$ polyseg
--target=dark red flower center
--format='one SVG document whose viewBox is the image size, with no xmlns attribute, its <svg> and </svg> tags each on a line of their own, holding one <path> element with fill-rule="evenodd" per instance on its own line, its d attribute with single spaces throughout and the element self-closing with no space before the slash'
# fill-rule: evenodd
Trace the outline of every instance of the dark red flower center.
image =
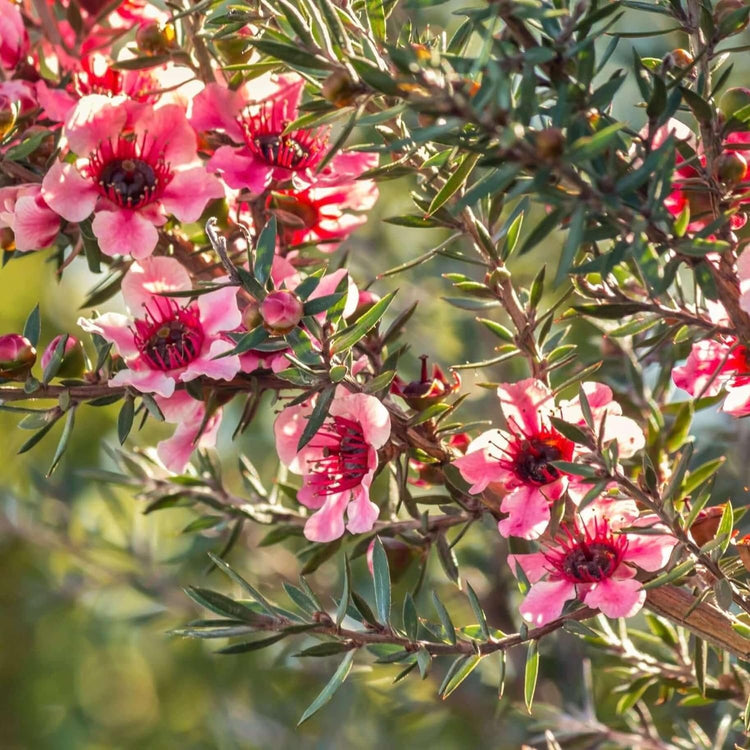
<svg viewBox="0 0 750 750">
<path fill-rule="evenodd" d="M 315 495 L 329 495 L 353 489 L 358 486 L 369 469 L 368 462 L 369 447 L 364 437 L 361 425 L 355 421 L 344 417 L 336 416 L 329 419 L 317 433 L 311 447 L 322 450 L 322 456 L 311 460 L 312 474 L 310 482 L 315 489 Z"/>
<path fill-rule="evenodd" d="M 185 366 L 195 359 L 201 351 L 204 340 L 204 334 L 197 305 L 189 305 L 181 308 L 174 300 L 165 298 L 154 298 L 149 306 L 145 307 L 146 315 L 144 319 L 135 319 L 134 324 L 134 341 L 143 359 L 154 369 L 168 371 Z"/>
<path fill-rule="evenodd" d="M 270 167 L 278 167 L 294 171 L 302 171 L 313 166 L 319 161 L 327 140 L 325 134 L 319 131 L 298 130 L 287 133 L 284 132 L 290 121 L 286 115 L 286 105 L 282 102 L 276 101 L 265 104 L 256 111 L 248 111 L 239 117 L 239 123 L 242 129 L 246 144 L 255 157 Z"/>
<path fill-rule="evenodd" d="M 560 434 L 550 430 L 547 430 L 540 435 L 520 440 L 514 444 L 514 463 L 515 473 L 522 482 L 540 485 L 548 484 L 559 478 L 562 474 L 551 462 L 562 460 L 569 460 L 572 455 L 572 443 Z"/>
<path fill-rule="evenodd" d="M 572 533 L 567 526 L 563 526 L 567 539 L 556 538 L 558 546 L 545 553 L 545 558 L 559 576 L 572 583 L 594 583 L 611 577 L 623 560 L 628 547 L 627 537 L 622 534 L 613 535 L 606 522 L 596 522 L 593 531 L 588 527 L 583 531 L 576 529 Z"/>
<path fill-rule="evenodd" d="M 123 208 L 138 208 L 157 200 L 174 176 L 162 153 L 157 152 L 153 144 L 147 147 L 147 135 L 141 141 L 120 136 L 115 143 L 110 140 L 102 142 L 94 153 L 90 155 L 86 173 L 95 184 L 102 195 Z"/>
</svg>

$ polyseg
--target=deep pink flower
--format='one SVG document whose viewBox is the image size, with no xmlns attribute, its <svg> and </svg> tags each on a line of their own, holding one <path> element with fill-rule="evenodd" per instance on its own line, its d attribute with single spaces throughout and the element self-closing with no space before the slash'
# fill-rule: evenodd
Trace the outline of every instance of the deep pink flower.
<svg viewBox="0 0 750 750">
<path fill-rule="evenodd" d="M 159 442 L 157 446 L 157 455 L 166 468 L 172 472 L 180 474 L 184 471 L 194 450 L 210 448 L 215 446 L 222 415 L 222 408 L 217 408 L 209 417 L 202 432 L 199 432 L 206 415 L 206 407 L 203 402 L 195 399 L 183 391 L 177 391 L 170 398 L 156 397 L 156 401 L 167 423 L 176 424 L 177 428 L 171 437 Z"/>
<path fill-rule="evenodd" d="M 130 255 L 138 259 L 150 256 L 158 240 L 157 227 L 165 223 L 169 214 L 186 223 L 194 222 L 199 218 L 209 200 L 223 196 L 220 183 L 197 163 L 196 138 L 181 108 L 175 105 L 166 105 L 158 109 L 121 98 L 92 95 L 81 98 L 68 118 L 64 130 L 70 150 L 79 156 L 75 164 L 57 160 L 43 180 L 42 193 L 49 206 L 68 221 L 79 222 L 94 214 L 92 229 L 106 255 Z"/>
<path fill-rule="evenodd" d="M 275 334 L 283 335 L 288 333 L 300 323 L 304 313 L 304 304 L 293 291 L 286 289 L 280 289 L 268 293 L 259 306 L 259 310 L 265 328 Z"/>
<path fill-rule="evenodd" d="M 15 247 L 20 251 L 33 251 L 49 246 L 54 240 L 60 228 L 60 217 L 46 203 L 42 195 L 40 185 L 33 183 L 0 188 L 0 228 L 7 227 L 13 231 Z"/>
<path fill-rule="evenodd" d="M 657 519 L 654 515 L 636 519 L 637 512 L 630 503 L 613 502 L 597 508 L 596 502 L 589 506 L 572 528 L 563 524 L 556 538 L 540 552 L 507 556 L 509 564 L 515 576 L 519 565 L 531 586 L 520 608 L 523 619 L 535 626 L 541 626 L 559 617 L 566 602 L 574 598 L 612 618 L 633 616 L 643 605 L 647 593 L 635 578 L 635 565 L 647 571 L 657 571 L 666 564 L 677 541 L 667 534 L 642 534 L 619 531 L 626 526 L 655 527 Z"/>
<path fill-rule="evenodd" d="M 297 446 L 313 407 L 313 402 L 285 408 L 276 419 L 274 426 L 277 450 L 281 460 L 293 472 L 303 476 L 303 484 L 297 495 L 299 502 L 316 511 L 308 520 L 304 529 L 305 536 L 312 541 L 329 542 L 344 534 L 344 513 L 348 516 L 347 529 L 354 534 L 372 530 L 379 513 L 378 506 L 370 501 L 369 491 L 378 463 L 377 451 L 388 441 L 391 427 L 388 411 L 378 399 L 366 394 L 352 394 L 339 387 L 329 410 L 329 416 L 308 444 L 299 452 Z"/>
<path fill-rule="evenodd" d="M 297 130 L 285 134 L 285 129 L 296 117 L 304 80 L 297 75 L 275 76 L 269 75 L 249 82 L 235 92 L 217 84 L 210 84 L 196 97 L 191 122 L 198 133 L 215 130 L 222 132 L 238 145 L 221 145 L 214 153 L 208 165 L 233 189 L 247 189 L 258 195 L 273 184 L 278 185 L 292 180 L 296 189 L 304 189 L 314 183 L 318 186 L 351 183 L 353 179 L 374 164 L 372 155 L 338 153 L 320 174 L 313 174 L 328 146 L 327 130 Z"/>
<path fill-rule="evenodd" d="M 99 334 L 114 345 L 129 367 L 120 371 L 108 382 L 111 387 L 130 385 L 143 392 L 155 393 L 168 398 L 174 393 L 177 382 L 186 382 L 202 376 L 218 380 L 232 379 L 240 369 L 240 358 L 235 355 L 216 358 L 233 348 L 232 343 L 221 335 L 239 326 L 241 316 L 237 304 L 235 287 L 227 287 L 202 295 L 194 303 L 163 296 L 164 292 L 190 290 L 192 286 L 189 274 L 177 260 L 166 257 L 154 257 L 132 265 L 122 282 L 122 293 L 131 317 L 117 313 L 107 313 L 94 319 L 79 318 L 78 324 L 86 331 Z"/>
<path fill-rule="evenodd" d="M 0 0 L 0 68 L 12 73 L 27 53 L 29 45 L 28 35 L 25 29 L 21 12 L 18 6 L 8 0 Z"/>
<path fill-rule="evenodd" d="M 494 483 L 502 484 L 506 492 L 500 509 L 509 516 L 499 522 L 498 529 L 503 536 L 517 536 L 529 539 L 538 538 L 547 526 L 550 518 L 550 505 L 567 490 L 574 502 L 580 499 L 591 487 L 555 468 L 550 462 L 574 460 L 582 449 L 553 428 L 548 417 L 553 414 L 572 424 L 583 426 L 585 422 L 578 398 L 560 403 L 559 407 L 555 407 L 552 394 L 546 385 L 532 378 L 515 383 L 500 385 L 497 390 L 508 431 L 493 429 L 484 433 L 470 443 L 467 453 L 453 461 L 465 480 L 471 484 L 470 492 L 478 494 Z M 604 442 L 617 440 L 620 457 L 628 457 L 644 445 L 643 434 L 633 420 L 622 416 L 620 407 L 612 399 L 612 391 L 607 386 L 596 383 L 583 383 L 597 427 L 606 412 Z"/>
</svg>

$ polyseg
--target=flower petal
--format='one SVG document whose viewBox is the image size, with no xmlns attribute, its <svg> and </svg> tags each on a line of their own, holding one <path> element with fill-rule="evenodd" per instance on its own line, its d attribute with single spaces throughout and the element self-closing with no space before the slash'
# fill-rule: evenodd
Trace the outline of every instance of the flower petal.
<svg viewBox="0 0 750 750">
<path fill-rule="evenodd" d="M 507 561 L 513 575 L 518 578 L 516 566 L 520 567 L 529 582 L 533 584 L 548 575 L 550 566 L 543 553 L 539 552 L 531 553 L 508 554 Z"/>
<path fill-rule="evenodd" d="M 16 202 L 14 207 L 13 228 L 15 245 L 18 251 L 31 251 L 46 247 L 52 243 L 56 236 L 60 227 L 60 220 L 58 215 L 45 205 L 41 195 L 22 195 Z"/>
<path fill-rule="evenodd" d="M 372 447 L 377 449 L 383 446 L 390 436 L 391 426 L 389 413 L 385 406 L 374 396 L 366 394 L 351 394 L 340 396 L 338 391 L 329 410 L 330 416 L 339 416 L 349 418 L 361 424 L 364 440 Z"/>
<path fill-rule="evenodd" d="M 160 200 L 166 211 L 172 214 L 181 222 L 189 223 L 197 221 L 200 217 L 210 200 L 224 197 L 224 190 L 217 178 L 210 174 L 202 167 L 194 168 L 177 172 L 167 186 Z"/>
<path fill-rule="evenodd" d="M 539 432 L 542 422 L 539 411 L 548 412 L 553 405 L 552 395 L 548 387 L 543 383 L 533 378 L 528 378 L 515 383 L 505 383 L 500 385 L 497 390 L 503 414 L 513 432 L 531 435 Z"/>
<path fill-rule="evenodd" d="M 214 154 L 207 166 L 209 170 L 217 172 L 226 184 L 233 189 L 239 189 L 246 188 L 256 194 L 262 193 L 271 181 L 271 169 L 257 160 L 242 149 L 238 149 L 227 146 L 221 146 Z"/>
<path fill-rule="evenodd" d="M 537 539 L 547 527 L 550 517 L 550 504 L 548 500 L 542 493 L 539 487 L 527 485 L 523 485 L 516 488 L 503 498 L 500 509 L 509 514 L 508 518 L 501 520 L 498 524 L 498 529 L 504 537 L 513 536 L 529 539 Z"/>
<path fill-rule="evenodd" d="M 594 609 L 598 609 L 606 616 L 612 618 L 630 617 L 637 613 L 642 607 L 646 598 L 646 592 L 639 581 L 632 578 L 621 579 L 612 577 L 594 584 L 582 597 L 585 604 Z"/>
<path fill-rule="evenodd" d="M 525 621 L 537 627 L 545 625 L 559 617 L 566 602 L 576 596 L 575 585 L 565 580 L 539 581 L 532 586 L 520 607 L 520 613 Z"/>
<path fill-rule="evenodd" d="M 304 535 L 308 540 L 316 542 L 329 542 L 341 537 L 344 533 L 345 528 L 343 518 L 345 510 L 349 501 L 349 491 L 328 496 L 322 508 L 315 513 L 309 518 L 304 527 Z"/>
<path fill-rule="evenodd" d="M 380 510 L 378 506 L 369 499 L 369 489 L 363 486 L 354 491 L 354 498 L 348 505 L 347 510 L 347 514 L 349 521 L 346 527 L 351 533 L 365 533 L 371 531 L 379 515 Z"/>
<path fill-rule="evenodd" d="M 42 196 L 49 207 L 58 214 L 67 220 L 73 222 L 79 222 L 89 217 L 94 210 L 98 197 L 98 193 L 92 183 L 82 177 L 74 165 L 56 161 L 47 172 L 42 183 Z"/>
<path fill-rule="evenodd" d="M 135 343 L 133 334 L 129 327 L 131 320 L 123 314 L 110 312 L 93 319 L 88 319 L 84 317 L 80 317 L 77 322 L 82 329 L 90 333 L 97 333 L 115 345 L 120 355 L 126 359 L 138 355 L 139 351 Z"/>
<path fill-rule="evenodd" d="M 231 286 L 201 295 L 198 300 L 201 324 L 206 334 L 213 335 L 236 329 L 241 325 L 242 317 L 237 304 L 237 287 Z"/>
<path fill-rule="evenodd" d="M 145 258 L 132 264 L 122 280 L 121 289 L 126 306 L 137 318 L 145 303 L 149 303 L 152 297 L 167 292 L 182 291 L 192 289 L 192 283 L 189 273 L 181 263 L 174 258 L 163 256 Z"/>
<path fill-rule="evenodd" d="M 172 396 L 175 390 L 175 382 L 174 378 L 161 371 L 144 368 L 140 370 L 130 369 L 125 369 L 118 372 L 107 384 L 112 387 L 129 385 L 144 393 L 154 393 L 167 398 Z"/>
<path fill-rule="evenodd" d="M 238 355 L 217 358 L 222 354 L 232 349 L 233 343 L 220 339 L 212 342 L 208 351 L 189 363 L 179 377 L 182 382 L 187 382 L 201 376 L 205 376 L 217 380 L 230 380 L 241 370 L 241 363 Z"/>
<path fill-rule="evenodd" d="M 109 256 L 122 255 L 131 255 L 136 259 L 141 259 L 151 255 L 158 241 L 158 232 L 155 226 L 135 211 L 124 209 L 110 211 L 98 211 L 92 223 L 92 229 L 98 240 L 102 252 Z"/>
<path fill-rule="evenodd" d="M 459 471 L 464 479 L 472 485 L 469 490 L 473 494 L 479 494 L 490 484 L 494 482 L 502 482 L 511 479 L 512 475 L 500 460 L 503 448 L 507 445 L 507 436 L 499 430 L 495 429 L 484 432 L 469 444 L 466 454 L 455 459 L 453 463 Z"/>
</svg>

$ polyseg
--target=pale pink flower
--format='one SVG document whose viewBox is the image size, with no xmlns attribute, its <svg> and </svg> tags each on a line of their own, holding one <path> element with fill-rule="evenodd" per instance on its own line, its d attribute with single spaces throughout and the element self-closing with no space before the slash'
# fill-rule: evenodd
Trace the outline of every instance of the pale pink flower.
<svg viewBox="0 0 750 750">
<path fill-rule="evenodd" d="M 235 189 L 247 189 L 258 195 L 268 187 L 292 181 L 296 189 L 303 189 L 314 183 L 318 186 L 348 183 L 374 164 L 372 155 L 360 153 L 338 153 L 318 175 L 314 173 L 328 146 L 327 130 L 297 130 L 285 133 L 285 129 L 297 116 L 304 80 L 297 75 L 275 76 L 269 75 L 250 81 L 235 92 L 218 84 L 209 84 L 195 99 L 191 123 L 197 132 L 221 131 L 237 145 L 224 145 L 215 150 L 208 167 L 219 174 L 228 186 Z"/>
<path fill-rule="evenodd" d="M 342 536 L 345 530 L 344 513 L 348 516 L 347 529 L 354 534 L 372 530 L 379 513 L 378 506 L 370 500 L 370 488 L 378 463 L 377 451 L 389 440 L 391 426 L 388 411 L 378 399 L 371 395 L 348 393 L 344 388 L 339 388 L 331 404 L 328 417 L 307 445 L 299 452 L 297 447 L 313 408 L 313 402 L 287 407 L 278 416 L 274 425 L 277 450 L 281 460 L 293 472 L 303 476 L 303 484 L 297 495 L 299 502 L 316 511 L 305 524 L 304 533 L 308 539 L 318 542 L 329 542 Z"/>
<path fill-rule="evenodd" d="M 7 0 L 0 0 L 0 68 L 10 72 L 14 71 L 27 53 L 29 45 L 29 39 L 23 21 L 20 9 L 17 5 Z"/>
<path fill-rule="evenodd" d="M 41 187 L 35 183 L 30 183 L 0 188 L 0 228 L 7 227 L 13 231 L 15 247 L 20 251 L 31 251 L 41 249 L 52 244 L 60 228 L 60 218 L 47 204 L 42 196 Z"/>
<path fill-rule="evenodd" d="M 154 257 L 133 264 L 122 281 L 122 294 L 131 316 L 115 313 L 107 313 L 94 319 L 79 318 L 78 324 L 86 331 L 98 334 L 113 343 L 128 367 L 116 373 L 109 383 L 112 387 L 129 385 L 143 392 L 154 393 L 169 398 L 174 393 L 177 382 L 186 382 L 202 376 L 217 380 L 230 380 L 240 369 L 240 359 L 235 355 L 219 357 L 234 347 L 222 334 L 238 328 L 241 317 L 237 304 L 235 287 L 228 287 L 200 295 L 194 303 L 163 296 L 163 292 L 184 291 L 192 288 L 190 276 L 184 267 L 172 257 Z"/>
<path fill-rule="evenodd" d="M 176 424 L 177 428 L 171 437 L 159 442 L 157 446 L 157 454 L 160 460 L 169 471 L 179 474 L 184 471 L 194 450 L 211 448 L 215 447 L 222 414 L 221 408 L 215 409 L 206 421 L 202 433 L 200 429 L 206 417 L 206 406 L 204 402 L 194 399 L 186 391 L 176 391 L 170 398 L 156 397 L 156 401 L 167 423 Z"/>
<path fill-rule="evenodd" d="M 91 95 L 81 99 L 70 114 L 63 131 L 70 150 L 79 157 L 74 164 L 62 160 L 54 163 L 43 180 L 42 193 L 49 206 L 68 221 L 81 222 L 94 213 L 92 228 L 104 253 L 108 255 L 131 255 L 137 259 L 149 256 L 158 242 L 158 227 L 165 223 L 170 213 L 184 223 L 196 222 L 210 200 L 224 195 L 222 187 L 197 161 L 196 138 L 181 108 L 175 105 L 166 105 L 158 109 L 123 98 Z"/>
<path fill-rule="evenodd" d="M 473 440 L 465 455 L 453 461 L 465 480 L 471 484 L 470 493 L 480 494 L 492 483 L 501 483 L 506 491 L 500 509 L 509 516 L 498 523 L 501 535 L 534 539 L 541 535 L 549 523 L 551 504 L 567 491 L 574 501 L 579 501 L 591 486 L 551 465 L 556 461 L 573 461 L 586 450 L 565 437 L 552 426 L 548 416 L 556 416 L 572 424 L 584 426 L 585 422 L 578 398 L 555 405 L 549 387 L 533 378 L 515 383 L 501 384 L 497 391 L 508 430 L 491 429 Z M 617 440 L 620 457 L 629 457 L 644 445 L 643 434 L 634 421 L 621 415 L 621 408 L 612 399 L 612 391 L 606 385 L 584 382 L 583 387 L 590 405 L 597 429 L 606 413 L 604 442 Z"/>
<path fill-rule="evenodd" d="M 513 574 L 518 576 L 517 565 L 521 569 L 531 586 L 520 608 L 523 619 L 534 626 L 541 626 L 559 617 L 566 602 L 574 598 L 612 618 L 633 616 L 641 609 L 647 594 L 635 577 L 636 566 L 650 572 L 657 571 L 666 565 L 677 540 L 667 534 L 643 534 L 621 531 L 625 526 L 658 528 L 655 515 L 636 519 L 637 512 L 631 503 L 620 509 L 620 502 L 613 502 L 598 508 L 593 503 L 572 528 L 563 524 L 556 538 L 540 552 L 507 556 Z"/>
</svg>

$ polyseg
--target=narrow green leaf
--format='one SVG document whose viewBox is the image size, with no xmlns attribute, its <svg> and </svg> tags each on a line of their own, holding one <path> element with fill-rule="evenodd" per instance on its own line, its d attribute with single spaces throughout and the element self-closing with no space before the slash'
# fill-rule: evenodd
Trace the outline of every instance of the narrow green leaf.
<svg viewBox="0 0 750 750">
<path fill-rule="evenodd" d="M 411 593 L 407 592 L 404 599 L 403 608 L 403 626 L 408 638 L 412 641 L 416 641 L 418 632 L 418 617 L 416 607 Z"/>
<path fill-rule="evenodd" d="M 38 344 L 41 331 L 41 317 L 38 303 L 33 309 L 27 318 L 23 330 L 23 335 L 35 348 Z"/>
<path fill-rule="evenodd" d="M 345 651 L 350 651 L 351 647 L 348 643 L 344 643 L 339 641 L 330 641 L 332 642 L 321 643 L 294 654 L 295 657 L 322 657 L 339 654 Z"/>
<path fill-rule="evenodd" d="M 462 188 L 480 157 L 480 154 L 469 154 L 464 157 L 461 162 L 455 169 L 446 182 L 431 202 L 427 214 L 431 215 L 441 208 L 456 192 Z"/>
<path fill-rule="evenodd" d="M 585 226 L 586 212 L 586 205 L 581 202 L 571 217 L 568 234 L 564 243 L 554 281 L 554 286 L 558 286 L 563 280 L 572 266 L 576 255 L 581 245 Z"/>
<path fill-rule="evenodd" d="M 297 725 L 299 726 L 315 714 L 321 708 L 329 702 L 346 679 L 351 669 L 355 653 L 353 650 L 347 653 L 333 676 L 313 702 L 304 712 Z"/>
<path fill-rule="evenodd" d="M 373 576 L 376 606 L 379 620 L 383 625 L 390 625 L 391 597 L 391 584 L 389 566 L 386 553 L 380 538 L 376 536 L 373 551 Z"/>
<path fill-rule="evenodd" d="M 335 621 L 337 626 L 340 626 L 346 614 L 347 609 L 348 609 L 351 596 L 351 576 L 350 565 L 348 556 L 345 555 L 343 590 L 341 598 L 336 613 Z"/>
<path fill-rule="evenodd" d="M 440 619 L 445 635 L 449 643 L 454 644 L 456 643 L 456 635 L 455 628 L 445 607 L 438 597 L 435 591 L 432 591 L 432 595 L 433 603 Z"/>
<path fill-rule="evenodd" d="M 267 599 L 232 568 L 220 557 L 209 551 L 208 555 L 214 564 L 218 568 L 237 584 L 271 616 L 277 616 L 273 606 Z"/>
<path fill-rule="evenodd" d="M 224 655 L 229 655 L 249 652 L 259 650 L 271 645 L 281 640 L 290 634 L 283 632 L 268 637 L 246 642 L 234 644 L 216 651 L 216 653 Z"/>
<path fill-rule="evenodd" d="M 53 352 L 52 356 L 44 368 L 42 380 L 43 384 L 47 385 L 57 374 L 61 366 L 65 352 L 65 348 L 69 337 L 68 334 L 63 334 L 60 338 Z"/>
<path fill-rule="evenodd" d="M 467 580 L 466 588 L 467 586 L 466 592 L 470 603 L 484 639 L 488 640 L 490 636 L 485 614 L 483 610 L 476 594 Z"/>
<path fill-rule="evenodd" d="M 328 411 L 333 400 L 335 392 L 335 385 L 330 385 L 318 394 L 313 410 L 308 419 L 307 423 L 299 440 L 297 450 L 301 451 L 320 429 L 328 415 Z"/>
<path fill-rule="evenodd" d="M 334 335 L 331 339 L 331 352 L 334 354 L 344 351 L 350 348 L 366 335 L 381 319 L 394 297 L 396 292 L 395 291 L 388 294 L 376 303 L 356 321 L 353 325 Z"/>
<path fill-rule="evenodd" d="M 67 447 L 74 428 L 75 412 L 75 407 L 70 409 L 67 413 L 66 421 L 59 441 L 50 466 L 45 476 L 49 477 L 57 466 Z"/>
<path fill-rule="evenodd" d="M 270 275 L 272 262 L 275 254 L 277 231 L 277 220 L 273 215 L 264 227 L 259 236 L 255 250 L 255 260 L 253 270 L 255 277 L 260 284 L 264 286 Z"/>
<path fill-rule="evenodd" d="M 455 672 L 443 690 L 441 696 L 443 700 L 447 699 L 452 692 L 464 681 L 479 664 L 483 657 L 478 654 L 468 655 L 468 657 Z"/>
<path fill-rule="evenodd" d="M 538 677 L 539 664 L 538 643 L 535 639 L 529 642 L 525 669 L 524 684 L 524 699 L 527 710 L 530 714 L 532 706 Z"/>
<path fill-rule="evenodd" d="M 119 443 L 123 445 L 129 434 L 132 427 L 134 416 L 134 396 L 128 395 L 125 399 L 119 413 L 117 427 Z"/>
</svg>

